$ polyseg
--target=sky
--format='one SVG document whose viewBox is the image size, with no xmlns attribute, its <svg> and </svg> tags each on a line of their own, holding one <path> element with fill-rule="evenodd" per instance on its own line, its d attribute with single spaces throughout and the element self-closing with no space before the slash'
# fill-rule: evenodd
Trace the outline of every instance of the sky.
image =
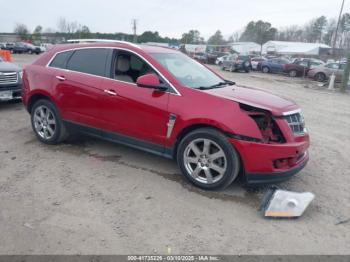
<svg viewBox="0 0 350 262">
<path fill-rule="evenodd" d="M 18 0 L 13 4 L 7 0 L 0 0 L 0 32 L 13 32 L 16 23 L 25 23 L 30 30 L 34 30 L 35 26 L 40 25 L 44 28 L 56 29 L 59 17 L 63 17 L 70 21 L 76 21 L 81 24 L 89 26 L 91 32 L 100 32 L 113 33 L 117 32 L 132 33 L 132 19 L 137 19 L 138 26 L 137 30 L 139 34 L 147 30 L 159 32 L 161 36 L 180 38 L 183 33 L 193 29 L 199 30 L 202 36 L 207 38 L 215 33 L 219 28 L 225 37 L 232 35 L 235 31 L 243 30 L 246 24 L 252 20 L 262 20 L 270 22 L 276 29 L 296 24 L 303 25 L 313 18 L 323 15 L 333 18 L 338 17 L 341 0 L 236 0 L 112 0 Z M 350 0 L 345 0 L 344 12 L 350 12 Z"/>
</svg>

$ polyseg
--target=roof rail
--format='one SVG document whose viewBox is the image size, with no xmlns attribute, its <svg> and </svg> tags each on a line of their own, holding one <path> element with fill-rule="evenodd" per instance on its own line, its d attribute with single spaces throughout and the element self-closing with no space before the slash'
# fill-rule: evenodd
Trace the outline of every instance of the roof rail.
<svg viewBox="0 0 350 262">
<path fill-rule="evenodd" d="M 139 48 L 139 46 L 135 44 L 130 42 L 117 40 L 105 39 L 71 39 L 66 41 L 68 42 L 66 43 L 118 43 L 131 45 L 131 46 Z"/>
</svg>

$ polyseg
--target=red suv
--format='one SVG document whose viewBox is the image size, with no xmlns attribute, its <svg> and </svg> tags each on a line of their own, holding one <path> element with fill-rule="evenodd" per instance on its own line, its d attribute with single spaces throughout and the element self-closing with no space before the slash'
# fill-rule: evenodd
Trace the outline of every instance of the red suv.
<svg viewBox="0 0 350 262">
<path fill-rule="evenodd" d="M 242 173 L 248 183 L 268 183 L 281 181 L 300 171 L 308 161 L 309 136 L 305 128 L 301 111 L 296 104 L 288 100 L 254 88 L 243 87 L 226 80 L 206 67 L 180 52 L 167 48 L 133 44 L 124 42 L 94 43 L 59 45 L 44 54 L 36 61 L 25 68 L 23 79 L 23 102 L 31 116 L 33 130 L 40 141 L 49 144 L 56 144 L 66 139 L 70 132 L 77 131 L 177 160 L 179 167 L 188 180 L 199 187 L 206 189 L 214 189 L 223 188 L 231 184 Z"/>
</svg>

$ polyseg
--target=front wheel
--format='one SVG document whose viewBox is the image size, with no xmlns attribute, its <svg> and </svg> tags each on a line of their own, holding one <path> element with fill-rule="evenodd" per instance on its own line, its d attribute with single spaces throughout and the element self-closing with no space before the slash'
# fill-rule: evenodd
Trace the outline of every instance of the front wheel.
<svg viewBox="0 0 350 262">
<path fill-rule="evenodd" d="M 297 75 L 297 71 L 296 70 L 293 70 L 289 71 L 289 76 L 292 77 L 296 77 Z"/>
<path fill-rule="evenodd" d="M 222 189 L 228 186 L 237 178 L 240 168 L 240 164 L 238 154 L 232 145 L 228 141 L 226 137 L 220 132 L 214 129 L 208 128 L 201 128 L 190 133 L 180 142 L 177 153 L 177 158 L 178 164 L 182 172 L 189 181 L 200 188 L 209 190 Z"/>
<path fill-rule="evenodd" d="M 43 99 L 36 102 L 32 108 L 31 113 L 31 121 L 33 130 L 38 139 L 42 142 L 48 144 L 57 144 L 65 140 L 68 136 L 66 129 L 54 104 L 47 100 Z"/>
<path fill-rule="evenodd" d="M 320 82 L 324 82 L 326 79 L 326 75 L 323 73 L 317 73 L 314 78 L 315 78 L 316 81 Z"/>
</svg>

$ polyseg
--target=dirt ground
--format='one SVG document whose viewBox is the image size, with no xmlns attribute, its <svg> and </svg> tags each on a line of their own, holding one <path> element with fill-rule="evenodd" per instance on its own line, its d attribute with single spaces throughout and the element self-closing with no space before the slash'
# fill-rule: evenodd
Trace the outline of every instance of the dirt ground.
<svg viewBox="0 0 350 262">
<path fill-rule="evenodd" d="M 317 196 L 302 218 L 294 220 L 270 220 L 262 218 L 257 211 L 264 189 L 255 192 L 236 183 L 223 192 L 205 192 L 191 186 L 183 179 L 175 162 L 119 145 L 83 137 L 57 146 L 49 146 L 39 143 L 31 130 L 29 115 L 20 103 L 4 103 L 0 105 L 0 254 L 167 254 L 185 254 L 350 254 L 350 222 L 337 223 L 350 218 L 350 196 L 349 192 L 350 178 L 350 96 L 324 90 L 306 80 L 256 73 L 236 73 L 224 72 L 225 77 L 242 85 L 259 87 L 295 100 L 303 109 L 312 141 L 310 152 L 311 160 L 305 169 L 289 181 L 278 186 L 291 190 L 312 192 Z M 16 55 L 13 60 L 19 64 L 30 63 L 36 56 Z"/>
</svg>

